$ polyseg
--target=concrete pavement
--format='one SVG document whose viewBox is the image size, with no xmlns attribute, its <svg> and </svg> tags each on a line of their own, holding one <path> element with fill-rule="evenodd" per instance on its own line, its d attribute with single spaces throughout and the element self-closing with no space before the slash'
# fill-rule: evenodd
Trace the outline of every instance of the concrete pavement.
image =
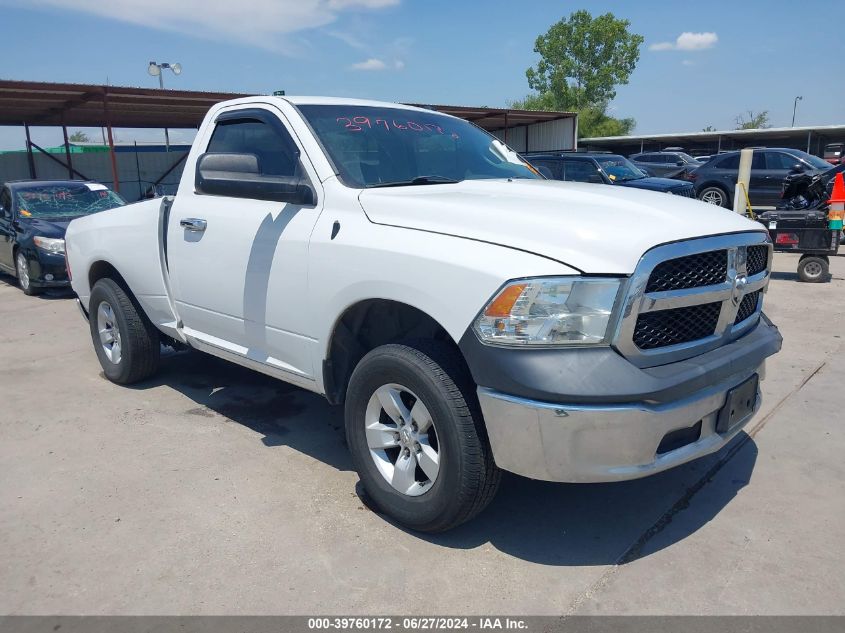
<svg viewBox="0 0 845 633">
<path fill-rule="evenodd" d="M 652 478 L 619 484 L 559 485 L 506 476 L 497 499 L 480 518 L 447 534 L 428 537 L 406 532 L 368 510 L 355 493 L 357 479 L 344 445 L 341 412 L 313 395 L 198 353 L 169 354 L 155 379 L 130 389 L 116 386 L 103 379 L 85 325 L 68 296 L 24 297 L 8 277 L 0 278 L 0 572 L 0 614 L 433 614 L 578 614 L 582 613 L 751 614 L 845 614 L 845 496 L 843 382 L 845 375 L 845 257 L 833 258 L 830 284 L 801 284 L 794 272 L 798 257 L 778 254 L 765 310 L 785 334 L 784 350 L 768 364 L 764 407 L 747 431 L 721 453 Z"/>
</svg>

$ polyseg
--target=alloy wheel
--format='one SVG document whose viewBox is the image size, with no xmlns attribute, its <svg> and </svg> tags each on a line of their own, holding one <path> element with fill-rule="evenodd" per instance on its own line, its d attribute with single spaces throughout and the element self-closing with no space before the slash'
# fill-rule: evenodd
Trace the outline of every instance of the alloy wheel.
<svg viewBox="0 0 845 633">
<path fill-rule="evenodd" d="M 28 265 L 27 261 L 23 253 L 18 253 L 16 259 L 17 274 L 21 288 L 25 291 L 29 289 L 31 282 Z"/>
<path fill-rule="evenodd" d="M 716 189 L 711 189 L 702 194 L 701 201 L 718 206 L 723 206 L 724 202 L 724 194 L 720 191 Z"/>
<path fill-rule="evenodd" d="M 113 309 L 106 301 L 100 303 L 97 312 L 97 325 L 101 344 L 107 358 L 114 364 L 120 364 L 122 351 L 121 346 L 121 335 Z"/>
<path fill-rule="evenodd" d="M 365 415 L 365 433 L 370 455 L 383 478 L 397 491 L 408 496 L 419 496 L 431 489 L 439 474 L 441 454 L 436 429 L 430 413 L 421 399 L 409 389 L 399 384 L 391 383 L 379 387 L 370 398 Z"/>
</svg>

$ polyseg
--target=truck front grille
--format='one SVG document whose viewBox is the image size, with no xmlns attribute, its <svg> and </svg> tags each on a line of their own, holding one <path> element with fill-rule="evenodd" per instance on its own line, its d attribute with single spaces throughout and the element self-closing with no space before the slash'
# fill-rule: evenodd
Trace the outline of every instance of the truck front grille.
<svg viewBox="0 0 845 633">
<path fill-rule="evenodd" d="M 685 343 L 701 339 L 713 334 L 717 325 L 721 309 L 721 302 L 705 304 L 646 313 L 639 315 L 634 334 L 634 343 L 640 350 L 646 350 Z"/>
<path fill-rule="evenodd" d="M 723 283 L 727 276 L 727 250 L 719 250 L 681 257 L 665 261 L 656 266 L 649 279 L 645 292 L 656 292 L 699 287 Z"/>
<path fill-rule="evenodd" d="M 752 276 L 764 271 L 767 269 L 769 256 L 769 247 L 765 245 L 748 246 L 747 253 L 747 262 L 746 266 L 748 275 Z"/>
<path fill-rule="evenodd" d="M 720 236 L 670 244 L 653 249 L 644 255 L 630 281 L 614 345 L 631 361 L 643 368 L 688 358 L 725 344 L 740 336 L 757 321 L 762 305 L 761 296 L 768 286 L 771 246 L 767 233 L 754 232 Z"/>
<path fill-rule="evenodd" d="M 761 291 L 755 291 L 744 296 L 740 304 L 734 324 L 738 324 L 741 323 L 752 316 L 756 312 L 758 301 Z"/>
</svg>

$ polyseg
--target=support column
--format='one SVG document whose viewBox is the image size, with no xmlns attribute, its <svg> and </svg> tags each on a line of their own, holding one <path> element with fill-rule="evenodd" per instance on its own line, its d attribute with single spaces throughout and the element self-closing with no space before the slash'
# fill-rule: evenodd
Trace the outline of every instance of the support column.
<svg viewBox="0 0 845 633">
<path fill-rule="evenodd" d="M 73 180 L 74 176 L 74 172 L 73 168 L 68 136 L 67 129 L 66 125 L 63 124 L 62 127 L 64 140 L 65 152 L 68 170 L 68 178 Z"/>
<path fill-rule="evenodd" d="M 30 177 L 33 181 L 37 178 L 33 154 L 32 151 L 32 146 L 29 128 L 28 124 L 24 123 L 26 138 L 26 143 L 28 162 Z"/>
<path fill-rule="evenodd" d="M 504 114 L 504 141 L 506 145 L 508 142 L 508 114 L 507 109 Z"/>
<path fill-rule="evenodd" d="M 106 125 L 113 181 L 113 191 L 120 193 L 120 187 L 115 149 L 114 145 L 113 132 L 110 117 L 108 103 L 108 93 L 106 88 L 103 102 L 106 121 Z"/>
</svg>

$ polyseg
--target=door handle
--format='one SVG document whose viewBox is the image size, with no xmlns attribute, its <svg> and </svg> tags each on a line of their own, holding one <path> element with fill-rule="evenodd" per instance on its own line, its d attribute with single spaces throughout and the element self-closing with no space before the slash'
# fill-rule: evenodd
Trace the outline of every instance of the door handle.
<svg viewBox="0 0 845 633">
<path fill-rule="evenodd" d="M 197 218 L 184 218 L 180 220 L 180 226 L 189 231 L 196 232 L 202 232 L 206 230 L 207 224 L 206 220 Z"/>
</svg>

